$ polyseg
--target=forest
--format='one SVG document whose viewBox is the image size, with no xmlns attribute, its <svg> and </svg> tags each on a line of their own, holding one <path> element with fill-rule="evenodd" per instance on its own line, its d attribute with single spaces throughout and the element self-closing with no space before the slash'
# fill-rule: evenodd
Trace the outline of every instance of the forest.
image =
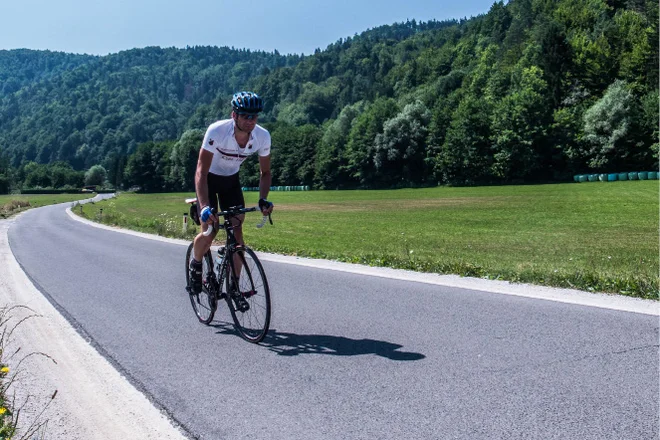
<svg viewBox="0 0 660 440">
<path fill-rule="evenodd" d="M 643 0 L 512 0 L 495 2 L 487 13 L 469 19 L 421 22 L 413 20 L 374 28 L 336 42 L 308 56 L 223 47 L 149 48 L 129 50 L 101 57 L 28 50 L 0 51 L 0 193 L 35 188 L 78 188 L 87 183 L 152 192 L 192 190 L 196 158 L 207 125 L 230 116 L 230 96 L 238 90 L 253 90 L 265 99 L 265 110 L 258 122 L 272 133 L 273 185 L 304 185 L 319 189 L 387 188 L 565 182 L 575 174 L 658 169 L 658 2 Z M 244 163 L 241 178 L 244 186 L 257 186 L 258 166 L 254 160 Z"/>
</svg>

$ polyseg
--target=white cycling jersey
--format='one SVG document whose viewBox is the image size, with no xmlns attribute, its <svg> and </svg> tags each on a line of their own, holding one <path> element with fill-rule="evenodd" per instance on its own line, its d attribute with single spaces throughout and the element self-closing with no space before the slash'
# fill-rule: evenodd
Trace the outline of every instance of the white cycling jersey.
<svg viewBox="0 0 660 440">
<path fill-rule="evenodd" d="M 256 124 L 245 147 L 241 149 L 236 140 L 234 134 L 234 123 L 233 119 L 227 119 L 218 121 L 210 125 L 206 132 L 202 146 L 206 150 L 214 154 L 209 171 L 210 173 L 222 176 L 228 176 L 233 175 L 239 172 L 240 166 L 245 159 L 257 151 L 260 157 L 270 156 L 271 138 L 269 131 Z"/>
</svg>

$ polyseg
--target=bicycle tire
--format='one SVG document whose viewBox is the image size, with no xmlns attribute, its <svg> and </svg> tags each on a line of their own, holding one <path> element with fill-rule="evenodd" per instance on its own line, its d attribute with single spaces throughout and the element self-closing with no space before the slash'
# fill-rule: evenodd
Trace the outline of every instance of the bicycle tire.
<svg viewBox="0 0 660 440">
<path fill-rule="evenodd" d="M 254 252 L 249 247 L 245 247 L 237 252 L 242 264 L 242 268 L 238 282 L 239 290 L 250 306 L 248 310 L 244 312 L 238 311 L 233 302 L 230 295 L 225 295 L 235 327 L 243 339 L 253 343 L 259 343 L 264 339 L 269 329 L 271 314 L 270 290 L 263 266 Z M 230 278 L 228 275 L 226 285 L 229 293 Z M 233 271 L 233 264 L 227 264 L 228 271 Z"/>
<path fill-rule="evenodd" d="M 214 287 L 211 283 L 215 280 L 213 273 L 213 261 L 211 252 L 209 251 L 205 254 L 202 262 L 203 266 L 203 276 L 202 274 L 203 283 L 202 292 L 196 294 L 192 292 L 189 269 L 190 260 L 192 259 L 193 243 L 191 243 L 188 248 L 186 256 L 186 284 L 190 299 L 191 304 L 196 315 L 199 321 L 207 325 L 211 323 L 217 309 L 217 300 Z"/>
</svg>

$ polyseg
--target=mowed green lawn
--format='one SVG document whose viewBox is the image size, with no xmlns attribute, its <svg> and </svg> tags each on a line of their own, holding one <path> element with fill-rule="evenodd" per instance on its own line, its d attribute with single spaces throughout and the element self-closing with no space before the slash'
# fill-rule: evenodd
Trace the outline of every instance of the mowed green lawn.
<svg viewBox="0 0 660 440">
<path fill-rule="evenodd" d="M 373 191 L 338 191 L 272 192 L 269 199 L 275 203 L 274 226 L 258 230 L 252 226 L 260 220 L 260 215 L 247 216 L 245 231 L 246 242 L 257 250 L 440 273 L 447 273 L 617 293 L 650 298 L 657 298 L 659 265 L 658 227 L 659 195 L 658 181 L 632 181 L 628 182 L 461 188 L 438 188 Z M 182 218 L 187 209 L 183 199 L 194 194 L 154 194 L 144 195 L 123 193 L 115 200 L 85 207 L 86 216 L 96 218 L 99 206 L 104 208 L 103 223 L 113 223 L 124 227 L 176 237 L 192 237 L 193 231 L 182 235 Z M 246 204 L 257 204 L 257 193 L 247 192 Z"/>
<path fill-rule="evenodd" d="M 48 205 L 74 201 L 91 198 L 95 194 L 81 194 L 40 194 L 18 195 L 0 195 L 0 218 L 4 218 L 12 214 L 21 210 Z"/>
</svg>

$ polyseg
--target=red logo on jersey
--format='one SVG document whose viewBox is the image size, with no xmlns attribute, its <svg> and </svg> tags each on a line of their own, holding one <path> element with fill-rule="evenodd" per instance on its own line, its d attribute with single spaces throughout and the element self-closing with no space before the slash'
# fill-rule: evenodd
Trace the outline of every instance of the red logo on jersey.
<svg viewBox="0 0 660 440">
<path fill-rule="evenodd" d="M 214 143 L 214 139 L 210 139 L 209 141 L 209 145 L 213 145 Z"/>
</svg>

